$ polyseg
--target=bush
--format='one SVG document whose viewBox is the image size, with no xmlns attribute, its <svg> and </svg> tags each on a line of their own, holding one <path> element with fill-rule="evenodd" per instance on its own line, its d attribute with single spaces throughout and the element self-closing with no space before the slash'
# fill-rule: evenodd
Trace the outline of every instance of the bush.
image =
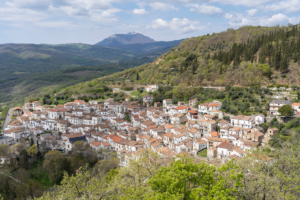
<svg viewBox="0 0 300 200">
<path fill-rule="evenodd" d="M 223 116 L 223 119 L 229 121 L 230 119 L 230 117 L 228 116 Z"/>
<path fill-rule="evenodd" d="M 121 87 L 120 89 L 125 91 L 129 91 L 133 90 L 133 87 Z"/>
</svg>

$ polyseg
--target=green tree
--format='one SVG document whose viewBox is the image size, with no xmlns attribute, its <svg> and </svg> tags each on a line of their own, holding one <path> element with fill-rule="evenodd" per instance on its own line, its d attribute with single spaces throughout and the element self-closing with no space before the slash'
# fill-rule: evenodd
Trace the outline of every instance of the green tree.
<svg viewBox="0 0 300 200">
<path fill-rule="evenodd" d="M 234 172 L 238 167 L 230 162 L 218 169 L 214 166 L 202 162 L 196 165 L 191 158 L 184 157 L 172 161 L 170 167 L 161 167 L 157 173 L 147 182 L 153 191 L 155 196 L 153 199 L 184 199 L 188 200 L 203 199 L 237 199 L 237 191 L 242 185 L 241 180 L 243 176 Z M 227 177 L 224 176 L 227 172 L 231 175 Z"/>
<path fill-rule="evenodd" d="M 34 143 L 30 148 L 29 147 L 28 153 L 31 157 L 35 157 L 37 155 L 38 149 Z"/>
<path fill-rule="evenodd" d="M 279 112 L 281 116 L 289 116 L 293 115 L 294 112 L 291 106 L 289 105 L 286 105 L 282 106 L 282 107 L 278 109 L 278 113 Z"/>
<path fill-rule="evenodd" d="M 49 152 L 45 154 L 44 159 L 43 168 L 47 170 L 49 174 L 50 178 L 54 183 L 58 183 L 59 180 L 62 176 L 64 172 L 64 166 L 65 160 L 62 153 L 58 151 L 54 150 L 56 151 L 49 151 Z"/>
</svg>

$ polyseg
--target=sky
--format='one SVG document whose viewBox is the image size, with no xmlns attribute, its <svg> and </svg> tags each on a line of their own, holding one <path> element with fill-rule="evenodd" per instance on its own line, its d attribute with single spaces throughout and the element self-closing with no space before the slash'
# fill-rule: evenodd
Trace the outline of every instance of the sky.
<svg viewBox="0 0 300 200">
<path fill-rule="evenodd" d="M 237 28 L 248 25 L 259 26 L 269 26 L 293 24 L 299 24 L 300 20 L 300 0 L 184 0 L 164 0 L 160 1 L 144 0 L 0 0 L 0 43 L 23 43 L 46 44 L 79 43 L 94 44 L 114 34 L 124 34 L 133 31 L 137 31 L 157 41 L 167 41 L 200 36 L 209 33 L 225 31 L 229 28 Z"/>
</svg>

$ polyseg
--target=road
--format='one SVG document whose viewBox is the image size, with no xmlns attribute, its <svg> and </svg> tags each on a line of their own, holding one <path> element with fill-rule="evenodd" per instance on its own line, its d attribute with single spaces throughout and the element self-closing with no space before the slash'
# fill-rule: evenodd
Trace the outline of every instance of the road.
<svg viewBox="0 0 300 200">
<path fill-rule="evenodd" d="M 132 96 L 130 97 L 135 97 L 130 94 L 130 93 L 134 91 L 138 91 L 136 90 L 128 91 L 120 90 L 120 88 L 114 88 L 114 92 L 118 93 L 119 92 L 123 92 L 127 95 Z"/>
<path fill-rule="evenodd" d="M 13 108 L 10 108 L 8 111 L 7 115 L 5 119 L 5 120 L 3 127 L 3 131 L 6 127 L 7 129 L 7 126 L 11 119 Z"/>
</svg>

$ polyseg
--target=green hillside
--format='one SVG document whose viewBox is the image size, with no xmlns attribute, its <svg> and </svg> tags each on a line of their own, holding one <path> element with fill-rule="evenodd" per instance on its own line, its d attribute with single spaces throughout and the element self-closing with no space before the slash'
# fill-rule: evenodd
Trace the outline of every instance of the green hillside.
<svg viewBox="0 0 300 200">
<path fill-rule="evenodd" d="M 293 86 L 295 85 L 300 86 L 299 77 L 300 73 L 298 64 L 299 60 L 300 45 L 298 33 L 299 26 L 289 27 L 262 27 L 246 26 L 236 30 L 230 29 L 226 31 L 184 40 L 178 46 L 173 48 L 168 52 L 160 56 L 153 62 L 149 64 L 143 64 L 147 62 L 140 62 L 141 66 L 133 68 L 127 66 L 124 68 L 131 68 L 120 72 L 115 73 L 111 75 L 84 82 L 64 88 L 58 87 L 57 92 L 70 95 L 84 93 L 93 93 L 104 86 L 114 85 L 151 84 L 165 84 L 173 86 L 181 85 L 188 86 L 225 86 L 229 84 L 238 86 L 275 85 L 279 84 Z M 42 98 L 43 93 L 33 93 L 26 97 L 35 98 Z"/>
<path fill-rule="evenodd" d="M 151 62 L 160 55 L 168 51 L 175 45 L 181 41 L 172 41 L 170 42 L 159 42 L 150 46 L 148 44 L 134 45 L 123 45 L 122 48 L 95 46 L 97 45 L 75 44 L 49 45 L 19 44 L 0 44 L 0 107 L 2 103 L 14 105 L 19 102 L 23 102 L 25 97 L 33 94 L 37 94 L 48 89 L 57 88 L 61 88 L 90 80 L 111 74 L 120 71 L 147 63 Z M 78 72 L 75 74 L 67 73 L 67 71 Z"/>
<path fill-rule="evenodd" d="M 300 72 L 298 67 L 299 59 L 300 45 L 298 33 L 299 27 L 257 27 L 250 26 L 246 27 L 242 27 L 237 30 L 230 29 L 221 33 L 198 37 L 184 40 L 179 46 L 161 56 L 153 63 L 116 73 L 112 75 L 76 85 L 67 88 L 69 93 L 85 93 L 91 88 L 87 85 L 93 85 L 93 89 L 105 85 L 115 84 L 119 82 L 123 84 L 124 80 L 130 80 L 134 83 L 146 84 L 167 84 L 175 86 L 181 84 L 188 86 L 224 86 L 229 84 L 245 86 L 279 84 L 290 85 L 299 85 L 299 76 Z M 139 77 L 137 81 L 137 73 Z"/>
</svg>

